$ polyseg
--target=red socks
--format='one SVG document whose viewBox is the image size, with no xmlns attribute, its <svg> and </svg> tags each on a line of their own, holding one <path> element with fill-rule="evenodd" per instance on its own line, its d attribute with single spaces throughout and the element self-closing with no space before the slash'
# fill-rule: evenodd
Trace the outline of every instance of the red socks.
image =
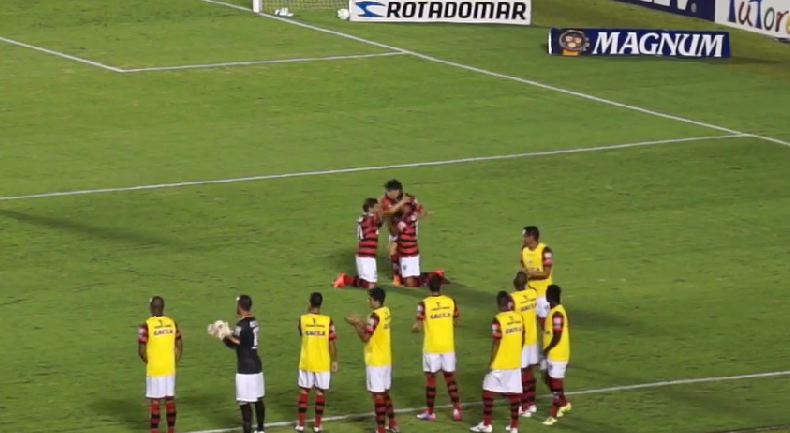
<svg viewBox="0 0 790 433">
<path fill-rule="evenodd" d="M 560 409 L 568 404 L 566 397 L 564 393 L 564 384 L 562 379 L 551 378 L 550 380 L 553 397 L 551 415 L 552 417 L 556 418 Z"/>
<path fill-rule="evenodd" d="M 308 394 L 300 391 L 298 399 L 298 425 L 302 426 L 304 425 L 307 408 L 308 400 Z"/>
<path fill-rule="evenodd" d="M 322 418 L 324 413 L 325 407 L 325 395 L 322 393 L 316 393 L 315 402 L 315 426 L 321 426 Z"/>
<path fill-rule="evenodd" d="M 436 394 L 436 379 L 434 375 L 430 373 L 425 373 L 426 377 L 426 403 L 427 413 L 433 414 Z"/>
<path fill-rule="evenodd" d="M 458 387 L 457 383 L 454 377 L 454 373 L 450 372 L 444 372 L 444 376 L 447 386 L 450 399 L 453 405 L 456 409 L 460 409 L 460 396 Z"/>
<path fill-rule="evenodd" d="M 385 422 L 387 415 L 387 399 L 385 394 L 377 393 L 373 395 L 374 401 L 374 407 L 375 419 L 377 428 L 376 433 L 386 433 L 386 429 Z"/>
<path fill-rule="evenodd" d="M 526 410 L 530 407 L 535 405 L 536 397 L 536 381 L 531 366 L 522 369 L 522 409 Z"/>
<path fill-rule="evenodd" d="M 492 421 L 493 405 L 493 394 L 488 391 L 483 391 L 482 395 L 483 405 L 483 425 L 491 425 Z"/>
<path fill-rule="evenodd" d="M 169 399 L 171 400 L 166 400 L 165 406 L 166 408 L 167 433 L 175 433 L 176 411 L 176 405 L 175 400 Z"/>
<path fill-rule="evenodd" d="M 351 275 L 347 274 L 343 276 L 344 280 L 344 285 L 368 289 L 372 288 L 373 286 L 371 283 L 361 278 L 357 275 Z"/>
<path fill-rule="evenodd" d="M 151 400 L 150 405 L 150 427 L 151 433 L 157 433 L 160 420 L 160 402 L 157 400 Z"/>
</svg>

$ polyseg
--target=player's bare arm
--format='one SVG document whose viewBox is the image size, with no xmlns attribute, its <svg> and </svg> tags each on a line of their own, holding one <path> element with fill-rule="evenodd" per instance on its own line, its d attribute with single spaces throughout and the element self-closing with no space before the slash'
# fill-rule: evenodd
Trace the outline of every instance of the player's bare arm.
<svg viewBox="0 0 790 433">
<path fill-rule="evenodd" d="M 492 346 L 491 355 L 489 363 L 489 366 L 493 365 L 495 359 L 499 349 L 500 345 L 500 340 L 498 339 L 493 339 L 492 342 Z"/>
<path fill-rule="evenodd" d="M 147 356 L 147 346 L 148 332 L 147 325 L 144 324 L 139 327 L 138 332 L 138 354 L 140 358 L 144 363 L 148 363 Z"/>
<path fill-rule="evenodd" d="M 548 357 L 550 351 L 559 344 L 563 333 L 564 327 L 564 318 L 560 314 L 556 314 L 551 318 L 553 329 L 552 335 L 552 339 L 548 346 L 543 350 L 544 357 Z"/>
<path fill-rule="evenodd" d="M 183 345 L 181 336 L 180 329 L 177 324 L 175 325 L 176 331 L 175 350 L 176 362 L 180 362 L 183 351 Z"/>
<path fill-rule="evenodd" d="M 345 321 L 354 327 L 360 339 L 363 343 L 367 343 L 370 339 L 371 335 L 367 332 L 364 325 L 357 314 L 351 314 L 353 315 L 346 317 Z"/>
<path fill-rule="evenodd" d="M 229 335 L 223 339 L 223 341 L 226 345 L 226 346 L 230 348 L 234 348 L 240 345 L 241 343 L 239 339 L 235 336 L 233 335 Z"/>
<path fill-rule="evenodd" d="M 403 207 L 407 204 L 411 202 L 411 199 L 404 197 L 404 199 L 382 211 L 382 216 L 387 217 L 401 211 Z"/>
<path fill-rule="evenodd" d="M 329 345 L 330 356 L 331 362 L 331 372 L 336 374 L 339 369 L 339 365 L 337 352 L 336 345 L 334 340 L 330 340 Z"/>
<path fill-rule="evenodd" d="M 144 363 L 148 363 L 147 356 L 146 347 L 146 343 L 140 342 L 138 342 L 138 354 L 140 358 Z"/>
<path fill-rule="evenodd" d="M 425 307 L 423 302 L 418 303 L 416 320 L 412 327 L 412 332 L 417 333 L 421 332 L 423 329 L 423 324 Z"/>
</svg>

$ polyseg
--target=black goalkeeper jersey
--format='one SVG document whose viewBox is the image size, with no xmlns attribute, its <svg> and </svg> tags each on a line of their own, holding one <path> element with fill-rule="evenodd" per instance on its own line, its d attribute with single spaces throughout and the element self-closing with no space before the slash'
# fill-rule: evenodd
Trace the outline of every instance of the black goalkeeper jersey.
<svg viewBox="0 0 790 433">
<path fill-rule="evenodd" d="M 239 340 L 238 346 L 226 339 L 226 345 L 231 348 L 235 348 L 237 359 L 237 374 L 255 374 L 262 373 L 262 362 L 257 352 L 259 337 L 259 324 L 255 317 L 251 316 L 249 317 L 244 317 L 237 322 L 233 335 Z"/>
</svg>

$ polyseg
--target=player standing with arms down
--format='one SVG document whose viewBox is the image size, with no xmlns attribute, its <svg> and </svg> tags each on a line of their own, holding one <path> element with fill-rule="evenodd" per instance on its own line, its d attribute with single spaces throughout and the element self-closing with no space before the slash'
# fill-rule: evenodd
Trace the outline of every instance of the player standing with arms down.
<svg viewBox="0 0 790 433">
<path fill-rule="evenodd" d="M 388 252 L 393 272 L 393 285 L 398 286 L 402 285 L 401 266 L 398 248 L 398 236 L 397 223 L 401 216 L 401 209 L 397 206 L 402 202 L 411 202 L 413 208 L 417 213 L 419 217 L 424 217 L 427 213 L 417 199 L 417 198 L 409 194 L 404 193 L 402 183 L 395 179 L 392 179 L 385 184 L 385 194 L 381 201 L 382 208 L 384 217 L 389 219 L 389 235 Z"/>
<path fill-rule="evenodd" d="M 183 347 L 179 328 L 174 320 L 164 315 L 165 304 L 162 297 L 155 296 L 150 299 L 149 305 L 151 316 L 145 323 L 139 326 L 138 333 L 138 353 L 141 359 L 146 365 L 146 396 L 150 401 L 150 425 L 151 433 L 157 433 L 160 420 L 160 400 L 165 399 L 167 433 L 174 433 L 176 418 L 175 388 L 176 374 L 176 365 L 180 360 Z"/>
<path fill-rule="evenodd" d="M 538 325 L 536 313 L 537 291 L 533 288 L 527 285 L 527 274 L 519 271 L 514 278 L 513 285 L 515 290 L 511 295 L 515 312 L 521 314 L 524 325 L 524 338 L 521 361 L 522 393 L 520 413 L 522 417 L 529 418 L 537 411 L 536 404 L 536 380 L 532 368 L 539 363 L 538 354 Z"/>
<path fill-rule="evenodd" d="M 454 348 L 454 327 L 460 315 L 458 307 L 454 300 L 441 294 L 442 276 L 434 275 L 427 281 L 431 294 L 417 305 L 417 321 L 412 328 L 414 332 L 424 331 L 423 355 L 423 369 L 426 379 L 426 411 L 416 417 L 424 421 L 434 421 L 436 417 L 434 413 L 434 405 L 436 393 L 436 373 L 442 371 L 447 385 L 448 391 L 453 407 L 452 417 L 456 421 L 460 421 L 462 417 L 461 413 L 459 391 L 454 375 L 456 367 L 456 360 Z"/>
<path fill-rule="evenodd" d="M 242 295 L 237 298 L 236 314 L 240 317 L 232 334 L 224 337 L 223 340 L 227 347 L 235 349 L 237 358 L 236 391 L 236 399 L 240 407 L 242 422 L 243 433 L 252 433 L 252 404 L 254 404 L 258 433 L 264 433 L 265 409 L 264 399 L 265 393 L 265 386 L 261 360 L 257 352 L 260 328 L 257 319 L 252 315 L 251 310 L 253 303 L 251 298 L 247 295 Z"/>
<path fill-rule="evenodd" d="M 490 370 L 483 380 L 483 421 L 469 430 L 475 432 L 492 433 L 493 393 L 499 393 L 505 395 L 509 401 L 510 411 L 510 423 L 506 430 L 512 433 L 518 433 L 519 411 L 522 391 L 521 374 L 521 356 L 523 344 L 524 325 L 521 315 L 513 311 L 511 306 L 512 302 L 511 296 L 506 291 L 499 291 L 496 300 L 499 312 L 493 319 L 492 332 L 493 337 Z"/>
<path fill-rule="evenodd" d="M 337 372 L 338 368 L 335 340 L 336 336 L 334 324 L 329 316 L 321 314 L 322 297 L 321 293 L 315 292 L 310 295 L 308 313 L 299 317 L 299 331 L 301 338 L 301 344 L 298 383 L 300 389 L 298 404 L 298 422 L 295 430 L 303 433 L 309 393 L 313 388 L 316 392 L 315 401 L 315 417 L 314 432 L 322 432 L 321 423 L 325 406 L 325 394 L 330 385 L 331 373 Z"/>
<path fill-rule="evenodd" d="M 570 356 L 570 336 L 569 325 L 566 311 L 561 302 L 561 288 L 556 285 L 551 285 L 547 288 L 546 297 L 550 306 L 547 321 L 544 327 L 543 336 L 543 355 L 547 362 L 547 379 L 553 396 L 551 416 L 542 424 L 547 425 L 552 425 L 556 423 L 558 418 L 571 410 L 571 405 L 567 400 L 564 389 L 564 379 Z"/>
<path fill-rule="evenodd" d="M 353 314 L 346 318 L 347 322 L 355 328 L 360 339 L 364 344 L 364 358 L 366 366 L 366 374 L 367 390 L 373 395 L 377 428 L 375 433 L 398 433 L 394 410 L 389 392 L 391 387 L 391 342 L 390 337 L 391 317 L 389 308 L 383 305 L 387 294 L 380 287 L 375 287 L 369 291 L 369 304 L 372 311 L 369 315 L 366 323 L 362 322 L 358 315 Z M 389 428 L 385 429 L 385 421 L 388 417 L 389 423 Z"/>
<path fill-rule="evenodd" d="M 552 282 L 553 252 L 547 245 L 539 241 L 540 235 L 538 227 L 534 226 L 528 226 L 523 228 L 522 233 L 523 242 L 520 255 L 520 269 L 527 274 L 530 286 L 537 290 L 537 315 L 539 320 L 545 319 L 549 310 L 549 306 L 546 300 L 546 289 Z"/>
</svg>

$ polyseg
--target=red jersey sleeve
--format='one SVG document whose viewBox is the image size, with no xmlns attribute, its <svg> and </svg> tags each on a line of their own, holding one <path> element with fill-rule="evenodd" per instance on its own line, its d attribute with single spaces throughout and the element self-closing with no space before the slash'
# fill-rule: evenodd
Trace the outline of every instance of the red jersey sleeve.
<svg viewBox="0 0 790 433">
<path fill-rule="evenodd" d="M 417 311 L 416 318 L 421 321 L 425 319 L 425 303 L 423 302 L 419 302 L 417 306 Z"/>
<path fill-rule="evenodd" d="M 502 338 L 502 331 L 501 326 L 499 322 L 495 317 L 492 322 L 492 337 L 497 340 Z"/>
<path fill-rule="evenodd" d="M 138 333 L 137 331 L 138 337 L 138 342 L 141 343 L 147 343 L 148 339 L 148 329 L 147 324 L 143 324 L 138 327 Z"/>
<path fill-rule="evenodd" d="M 454 299 L 453 301 L 454 305 L 454 310 L 453 317 L 456 318 L 460 316 L 460 311 L 457 303 Z"/>
<path fill-rule="evenodd" d="M 375 313 L 371 313 L 367 321 L 366 325 L 365 330 L 367 334 L 373 334 L 373 333 L 376 329 L 379 323 L 379 318 Z"/>
<path fill-rule="evenodd" d="M 555 312 L 552 316 L 551 321 L 552 319 L 552 328 L 554 332 L 562 332 L 564 329 L 565 324 L 565 320 L 564 316 L 560 313 L 559 312 Z"/>
<path fill-rule="evenodd" d="M 331 341 L 336 339 L 336 332 L 334 324 L 332 320 L 330 318 L 329 331 L 329 340 Z"/>
<path fill-rule="evenodd" d="M 543 266 L 552 266 L 553 262 L 553 253 L 551 249 L 552 248 L 546 247 L 543 249 L 542 256 L 542 262 Z"/>
</svg>

